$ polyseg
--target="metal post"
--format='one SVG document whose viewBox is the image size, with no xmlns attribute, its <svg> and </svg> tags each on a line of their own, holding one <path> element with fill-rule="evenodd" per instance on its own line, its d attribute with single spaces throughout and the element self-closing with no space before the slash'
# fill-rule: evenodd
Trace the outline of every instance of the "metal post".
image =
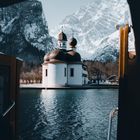
<svg viewBox="0 0 140 140">
<path fill-rule="evenodd" d="M 119 107 L 115 108 L 110 112 L 109 117 L 109 122 L 108 131 L 107 140 L 111 140 L 111 136 L 112 124 L 112 120 L 116 115 L 117 111 L 118 113 L 118 108 Z"/>
</svg>

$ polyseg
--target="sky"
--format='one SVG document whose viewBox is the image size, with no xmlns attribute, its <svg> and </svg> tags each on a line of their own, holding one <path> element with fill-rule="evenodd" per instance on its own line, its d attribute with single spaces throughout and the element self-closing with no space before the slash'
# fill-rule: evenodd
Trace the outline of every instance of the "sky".
<svg viewBox="0 0 140 140">
<path fill-rule="evenodd" d="M 42 1 L 43 5 L 43 7 L 44 13 L 48 23 L 49 29 L 53 29 L 56 26 L 68 15 L 70 15 L 78 10 L 80 7 L 92 2 L 94 1 L 92 0 L 39 0 Z"/>
</svg>

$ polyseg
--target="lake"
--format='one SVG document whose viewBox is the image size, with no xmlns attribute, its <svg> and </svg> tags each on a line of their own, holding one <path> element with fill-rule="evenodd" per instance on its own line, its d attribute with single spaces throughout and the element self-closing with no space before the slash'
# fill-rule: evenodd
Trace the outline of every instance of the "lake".
<svg viewBox="0 0 140 140">
<path fill-rule="evenodd" d="M 18 115 L 18 130 L 19 140 L 106 140 L 107 137 L 109 114 L 112 109 L 118 106 L 118 89 L 99 89 L 77 90 L 40 90 L 26 89 L 22 89 L 20 92 L 19 108 L 20 108 Z M 116 140 L 117 124 L 117 117 L 113 118 L 112 136 L 112 140 Z"/>
</svg>

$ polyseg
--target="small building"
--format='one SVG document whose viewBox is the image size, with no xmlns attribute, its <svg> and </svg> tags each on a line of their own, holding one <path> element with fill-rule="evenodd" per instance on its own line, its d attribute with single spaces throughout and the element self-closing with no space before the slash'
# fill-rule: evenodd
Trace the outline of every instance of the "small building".
<svg viewBox="0 0 140 140">
<path fill-rule="evenodd" d="M 76 51 L 77 40 L 73 37 L 69 40 L 68 45 L 68 50 L 67 47 L 67 37 L 66 35 L 63 31 L 59 33 L 58 38 L 58 48 L 49 53 L 44 56 L 44 62 L 42 65 L 42 86 L 47 88 L 48 87 L 56 87 L 75 86 L 81 86 L 84 84 L 83 81 L 83 63 L 82 63 L 80 54 L 77 52 Z"/>
</svg>

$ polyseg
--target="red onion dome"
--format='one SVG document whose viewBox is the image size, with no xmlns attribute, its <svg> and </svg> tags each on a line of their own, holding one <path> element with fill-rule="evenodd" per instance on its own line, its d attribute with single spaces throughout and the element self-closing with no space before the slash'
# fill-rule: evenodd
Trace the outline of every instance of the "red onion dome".
<svg viewBox="0 0 140 140">
<path fill-rule="evenodd" d="M 50 53 L 49 53 L 45 55 L 44 58 L 44 63 L 48 62 L 49 61 L 49 57 Z"/>
<path fill-rule="evenodd" d="M 62 61 L 66 61 L 66 54 L 63 50 L 57 49 L 53 51 L 52 51 L 49 56 L 49 59 L 50 61 L 55 59 L 56 60 Z"/>
<path fill-rule="evenodd" d="M 80 54 L 72 50 L 71 50 L 67 52 L 67 61 L 70 62 L 81 62 L 81 58 Z"/>
<path fill-rule="evenodd" d="M 73 36 L 69 41 L 70 48 L 71 47 L 75 47 L 77 45 L 77 41 Z"/>
</svg>

